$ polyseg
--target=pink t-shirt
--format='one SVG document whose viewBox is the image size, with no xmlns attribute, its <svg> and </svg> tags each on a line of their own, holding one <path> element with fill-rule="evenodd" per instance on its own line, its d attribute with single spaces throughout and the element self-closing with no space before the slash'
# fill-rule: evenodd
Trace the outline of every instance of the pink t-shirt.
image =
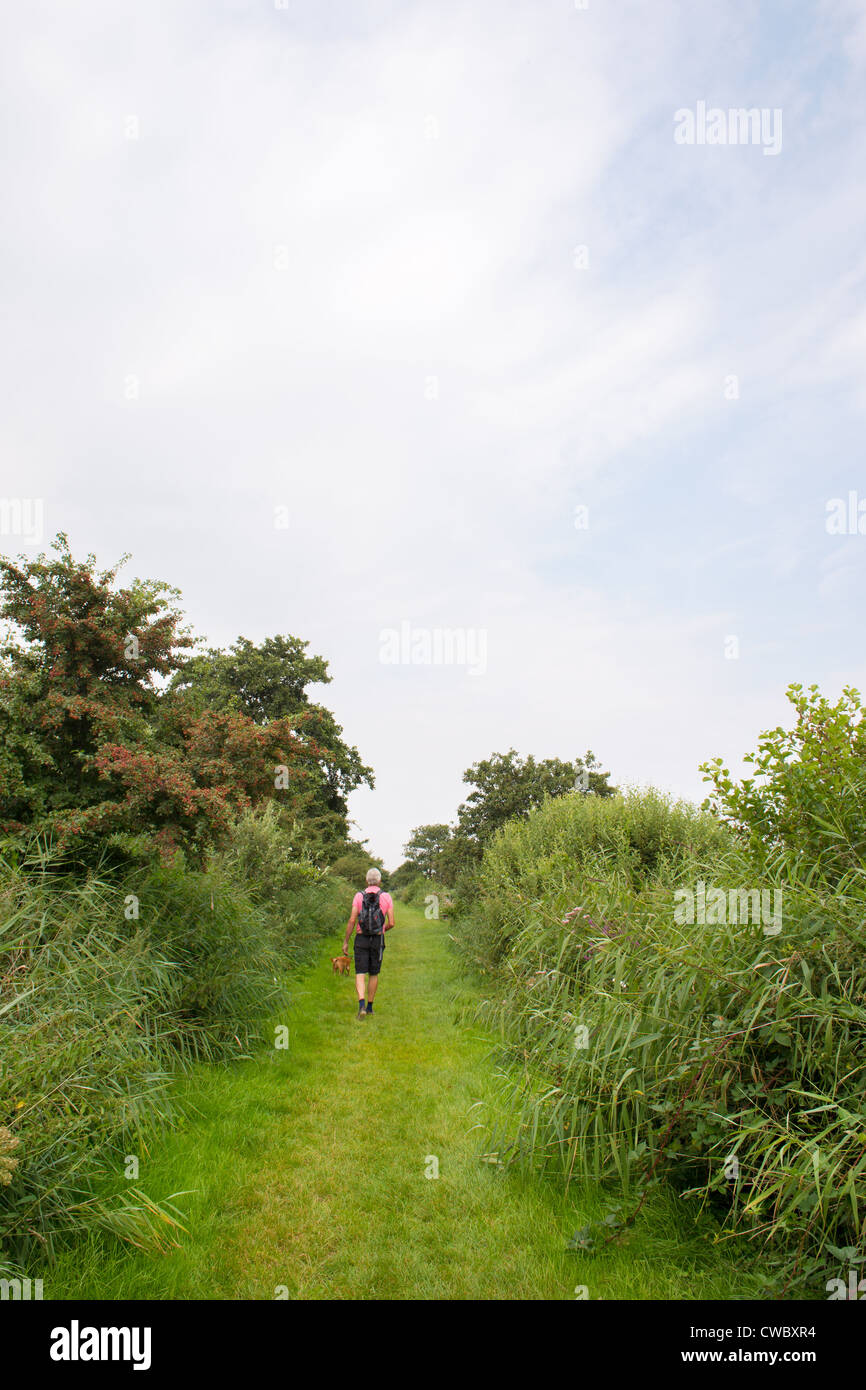
<svg viewBox="0 0 866 1390">
<path fill-rule="evenodd" d="M 387 920 L 388 913 L 393 910 L 393 901 L 389 893 L 378 888 L 374 885 L 370 885 L 367 891 L 371 891 L 375 890 L 379 895 L 379 904 Z M 352 909 L 356 914 L 360 913 L 361 908 L 363 904 L 363 892 L 357 892 L 354 897 L 353 902 Z M 360 924 L 356 920 L 356 934 L 360 934 Z"/>
</svg>

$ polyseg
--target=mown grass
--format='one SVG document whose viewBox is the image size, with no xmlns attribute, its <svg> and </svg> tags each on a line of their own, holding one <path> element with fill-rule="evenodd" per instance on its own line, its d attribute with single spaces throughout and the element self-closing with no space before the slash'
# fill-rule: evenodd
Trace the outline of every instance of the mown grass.
<svg viewBox="0 0 866 1390">
<path fill-rule="evenodd" d="M 496 1115 L 502 1085 L 487 1037 L 459 1022 L 477 996 L 450 953 L 445 924 L 425 921 L 420 911 L 398 904 L 396 930 L 390 934 L 374 1016 L 356 1024 L 353 981 L 331 975 L 332 944 L 323 945 L 312 969 L 294 982 L 288 1015 L 289 1046 L 225 1068 L 201 1067 L 177 1084 L 188 1117 L 182 1127 L 141 1157 L 140 1182 L 153 1196 L 174 1197 L 186 1225 L 176 1247 L 164 1255 L 132 1252 L 106 1233 L 93 1233 L 63 1248 L 52 1268 L 28 1271 L 44 1278 L 46 1298 L 265 1299 L 288 1295 L 292 1299 L 573 1299 L 582 1285 L 590 1299 L 732 1299 L 757 1296 L 756 1283 L 739 1268 L 736 1247 L 712 1245 L 713 1225 L 695 1224 L 692 1212 L 665 1188 L 652 1193 L 626 1243 L 592 1254 L 565 1249 L 574 1230 L 603 1216 L 608 1202 L 600 1187 L 562 1188 L 528 1169 L 522 1173 L 483 1161 L 483 1135 Z M 439 1178 L 427 1179 L 431 1155 L 438 1160 Z"/>
</svg>

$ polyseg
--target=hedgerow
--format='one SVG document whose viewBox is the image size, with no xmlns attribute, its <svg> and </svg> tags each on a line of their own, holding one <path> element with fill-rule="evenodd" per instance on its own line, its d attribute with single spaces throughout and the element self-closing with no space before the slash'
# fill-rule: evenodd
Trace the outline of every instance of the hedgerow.
<svg viewBox="0 0 866 1390">
<path fill-rule="evenodd" d="M 751 1238 L 769 1288 L 822 1297 L 828 1280 L 863 1264 L 866 1211 L 866 1128 L 862 1101 L 866 1063 L 866 962 L 862 949 L 866 878 L 833 834 L 832 879 L 781 838 L 756 859 L 747 840 L 714 817 L 650 791 L 598 802 L 578 795 L 557 799 L 500 832 L 484 856 L 470 903 L 464 900 L 453 936 L 466 961 L 491 980 L 483 1014 L 501 1038 L 510 1109 L 490 1140 L 503 1158 L 557 1172 L 566 1180 L 599 1179 L 620 1193 L 604 1239 L 620 1238 L 655 1182 L 672 1180 L 690 1201 L 717 1213 L 720 1239 L 738 1232 Z M 689 914 L 687 893 L 713 907 Z M 576 1242 L 591 1247 L 597 1233 L 582 1232 Z"/>
</svg>

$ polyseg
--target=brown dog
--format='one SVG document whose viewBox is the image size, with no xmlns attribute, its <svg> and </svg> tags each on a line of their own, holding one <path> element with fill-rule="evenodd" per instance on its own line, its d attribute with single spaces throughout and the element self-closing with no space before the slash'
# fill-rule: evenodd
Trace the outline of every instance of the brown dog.
<svg viewBox="0 0 866 1390">
<path fill-rule="evenodd" d="M 349 970 L 350 961 L 348 955 L 342 954 L 332 959 L 332 967 L 333 973 L 338 973 L 342 975 L 347 974 Z"/>
</svg>

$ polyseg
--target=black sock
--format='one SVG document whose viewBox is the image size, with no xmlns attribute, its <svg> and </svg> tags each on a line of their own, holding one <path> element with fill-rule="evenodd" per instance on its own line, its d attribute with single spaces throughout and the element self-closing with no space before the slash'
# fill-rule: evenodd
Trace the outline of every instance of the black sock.
<svg viewBox="0 0 866 1390">
<path fill-rule="evenodd" d="M 366 1006 L 367 1010 L 367 1012 L 372 1012 L 373 1008 L 373 1006 L 372 1002 L 368 1001 Z"/>
</svg>

